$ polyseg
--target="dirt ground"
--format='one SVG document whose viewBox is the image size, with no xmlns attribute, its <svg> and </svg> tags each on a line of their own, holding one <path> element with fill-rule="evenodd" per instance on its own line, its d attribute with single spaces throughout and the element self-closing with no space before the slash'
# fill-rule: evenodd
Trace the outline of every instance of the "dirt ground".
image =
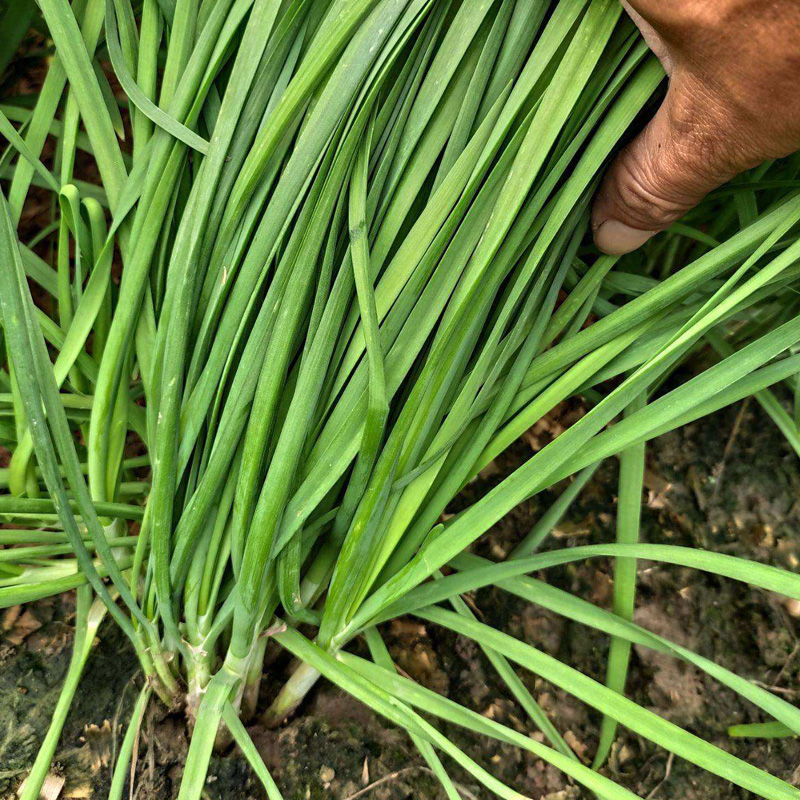
<svg viewBox="0 0 800 800">
<path fill-rule="evenodd" d="M 796 570 L 800 545 L 800 463 L 754 401 L 728 409 L 649 445 L 644 528 L 645 541 L 707 547 Z M 274 732 L 256 726 L 250 730 L 287 800 L 368 798 L 372 800 L 437 799 L 445 796 L 405 736 L 335 688 L 321 684 L 293 720 Z M 642 563 L 639 572 L 637 621 L 796 702 L 800 669 L 800 608 L 766 592 L 678 567 Z M 72 597 L 66 596 L 0 614 L 0 797 L 12 797 L 33 758 L 50 716 L 70 657 Z M 691 667 L 635 647 L 628 689 L 632 698 L 670 720 L 794 784 L 800 786 L 800 742 L 796 740 L 730 740 L 725 733 L 729 724 L 760 721 L 759 712 Z M 135 659 L 119 633 L 108 624 L 102 630 L 58 750 L 56 772 L 65 779 L 61 798 L 100 798 L 106 795 L 113 760 L 139 684 Z M 395 661 L 418 681 L 486 715 L 527 732 L 525 718 L 475 644 L 412 618 L 390 622 L 385 631 Z M 743 800 L 749 794 L 680 760 L 626 730 L 621 730 L 606 772 L 642 797 L 664 800 Z M 484 619 L 602 681 L 608 637 L 494 590 L 484 590 L 473 598 Z M 576 800 L 589 796 L 532 756 L 443 724 L 444 732 L 497 776 L 533 799 Z M 187 745 L 184 719 L 165 715 L 153 703 L 142 731 L 134 798 L 166 800 L 176 795 Z M 612 460 L 602 467 L 547 547 L 604 542 L 613 539 L 616 465 Z M 579 756 L 589 762 L 596 746 L 599 715 L 530 673 L 519 673 Z M 607 608 L 612 587 L 607 560 L 553 568 L 539 577 Z M 214 759 L 207 789 L 208 800 L 264 797 L 242 757 L 234 751 Z M 563 486 L 517 509 L 476 546 L 476 552 L 496 559 L 509 551 Z M 473 483 L 454 508 L 486 491 L 555 432 L 544 424 L 499 461 L 497 472 Z M 276 652 L 260 700 L 266 705 L 291 667 L 286 656 Z M 469 776 L 448 764 L 466 799 L 488 797 Z"/>
</svg>

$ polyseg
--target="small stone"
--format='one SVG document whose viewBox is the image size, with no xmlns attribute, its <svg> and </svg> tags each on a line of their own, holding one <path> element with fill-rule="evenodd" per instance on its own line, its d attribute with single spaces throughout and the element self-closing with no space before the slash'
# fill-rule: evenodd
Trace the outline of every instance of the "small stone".
<svg viewBox="0 0 800 800">
<path fill-rule="evenodd" d="M 800 618 L 800 600 L 796 599 L 788 599 L 786 602 L 786 609 L 790 616 L 796 618 Z"/>
<path fill-rule="evenodd" d="M 571 730 L 565 731 L 564 738 L 565 741 L 581 761 L 586 761 L 586 747 Z"/>
<path fill-rule="evenodd" d="M 623 744 L 618 753 L 618 759 L 620 764 L 625 764 L 629 762 L 633 759 L 634 755 L 633 751 L 627 744 Z"/>
<path fill-rule="evenodd" d="M 320 770 L 320 773 L 319 773 L 321 781 L 325 784 L 330 784 L 334 780 L 336 772 L 332 768 L 327 766 L 323 766 Z"/>
</svg>

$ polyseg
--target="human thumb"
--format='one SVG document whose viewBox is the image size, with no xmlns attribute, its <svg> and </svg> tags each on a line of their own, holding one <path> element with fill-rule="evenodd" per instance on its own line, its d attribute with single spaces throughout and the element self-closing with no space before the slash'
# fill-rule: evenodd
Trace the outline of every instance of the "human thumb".
<svg viewBox="0 0 800 800">
<path fill-rule="evenodd" d="M 696 114 L 691 110 L 698 107 L 698 91 L 686 92 L 673 84 L 659 110 L 643 132 L 620 153 L 607 172 L 595 199 L 592 214 L 592 226 L 596 246 L 605 253 L 619 255 L 635 250 L 658 232 L 665 229 L 701 200 L 706 194 L 724 183 L 749 165 L 739 164 L 733 137 L 724 132 L 725 125 L 714 124 L 708 110 L 712 103 L 706 102 L 705 110 Z"/>
</svg>

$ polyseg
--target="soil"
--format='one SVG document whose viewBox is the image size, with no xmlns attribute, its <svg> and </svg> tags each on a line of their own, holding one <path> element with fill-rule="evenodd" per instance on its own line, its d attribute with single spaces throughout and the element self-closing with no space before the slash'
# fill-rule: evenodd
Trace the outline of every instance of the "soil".
<svg viewBox="0 0 800 800">
<path fill-rule="evenodd" d="M 705 547 L 797 570 L 800 545 L 800 467 L 797 457 L 755 402 L 739 404 L 649 445 L 642 537 L 647 541 Z M 294 718 L 277 731 L 254 726 L 249 730 L 287 799 L 438 800 L 445 797 L 406 736 L 340 691 L 322 683 Z M 744 585 L 678 567 L 640 563 L 636 618 L 640 623 L 797 702 L 800 671 L 799 605 Z M 74 599 L 67 595 L 5 612 L 0 629 L 0 797 L 13 797 L 45 732 L 69 660 Z M 730 724 L 761 721 L 759 711 L 691 667 L 639 647 L 634 649 L 628 686 L 628 696 L 673 722 L 796 785 L 800 785 L 800 740 L 730 739 L 725 731 Z M 106 796 L 115 749 L 123 734 L 140 681 L 134 656 L 112 624 L 102 629 L 59 746 L 54 772 L 64 779 L 61 798 L 98 798 Z M 397 664 L 416 680 L 490 717 L 527 732 L 532 730 L 475 643 L 409 617 L 391 622 L 383 631 Z M 602 681 L 608 637 L 492 589 L 479 592 L 470 600 L 483 619 Z M 605 772 L 644 798 L 742 800 L 749 795 L 621 728 Z M 530 754 L 472 735 L 445 723 L 442 730 L 499 778 L 533 799 L 578 800 L 590 796 Z M 142 729 L 134 797 L 143 800 L 175 798 L 186 754 L 187 736 L 183 717 L 165 714 L 153 702 Z M 613 540 L 617 468 L 612 459 L 600 469 L 545 548 Z M 589 763 L 597 743 L 599 715 L 535 675 L 519 673 L 578 755 Z M 608 560 L 596 560 L 552 569 L 537 577 L 608 608 L 612 587 Z M 263 798 L 263 792 L 240 754 L 234 750 L 213 760 L 206 793 L 209 800 Z M 563 486 L 519 507 L 476 545 L 476 553 L 502 558 L 524 534 Z M 453 511 L 487 491 L 556 432 L 548 421 L 518 443 L 454 503 Z M 265 707 L 292 666 L 283 654 L 275 652 L 260 702 Z M 452 764 L 447 765 L 466 798 L 489 797 L 473 780 Z"/>
</svg>

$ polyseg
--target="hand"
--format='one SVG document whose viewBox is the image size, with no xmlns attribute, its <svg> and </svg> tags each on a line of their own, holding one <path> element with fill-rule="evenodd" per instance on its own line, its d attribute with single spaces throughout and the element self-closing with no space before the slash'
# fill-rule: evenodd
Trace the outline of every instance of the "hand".
<svg viewBox="0 0 800 800">
<path fill-rule="evenodd" d="M 609 170 L 593 203 L 592 226 L 597 246 L 606 253 L 623 254 L 633 250 L 670 225 L 711 191 L 741 172 L 769 158 L 783 157 L 800 148 L 800 1 L 791 0 L 622 0 L 626 9 L 669 74 L 669 87 L 665 100 L 648 126 L 618 157 Z"/>
</svg>

